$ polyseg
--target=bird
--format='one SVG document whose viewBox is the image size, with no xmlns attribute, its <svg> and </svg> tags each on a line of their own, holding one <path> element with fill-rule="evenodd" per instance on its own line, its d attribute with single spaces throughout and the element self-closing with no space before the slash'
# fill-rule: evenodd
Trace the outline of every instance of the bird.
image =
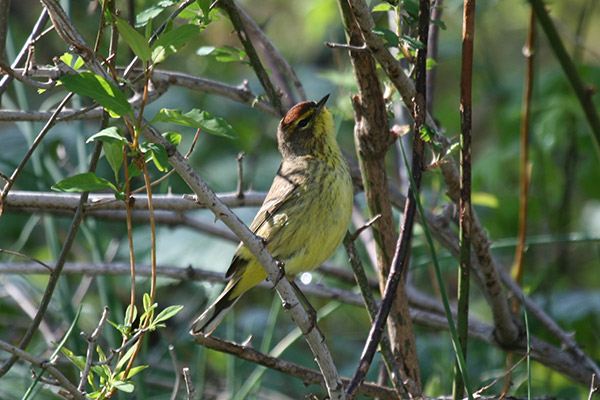
<svg viewBox="0 0 600 400">
<path fill-rule="evenodd" d="M 278 263 L 290 282 L 300 273 L 313 270 L 329 258 L 340 245 L 350 225 L 353 203 L 353 188 L 349 168 L 336 139 L 332 114 L 325 106 L 329 93 L 318 102 L 310 101 L 301 102 L 292 107 L 280 121 L 277 131 L 278 149 L 282 157 L 280 166 L 264 201 L 249 228 L 256 235 L 262 239 L 270 253 Z M 245 292 L 266 279 L 266 273 L 245 245 L 240 243 L 225 275 L 229 280 L 218 298 L 193 322 L 190 333 L 194 335 L 210 335 Z"/>
</svg>

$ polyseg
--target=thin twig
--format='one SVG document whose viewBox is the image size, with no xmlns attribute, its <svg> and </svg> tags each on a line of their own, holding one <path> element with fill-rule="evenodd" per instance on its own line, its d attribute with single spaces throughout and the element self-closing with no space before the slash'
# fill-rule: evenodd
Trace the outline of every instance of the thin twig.
<svg viewBox="0 0 600 400">
<path fill-rule="evenodd" d="M 243 189 L 243 159 L 245 155 L 245 153 L 244 152 L 240 152 L 237 157 L 238 175 L 237 188 L 236 193 L 238 194 L 235 196 L 239 199 L 243 199 L 244 194 Z"/>
<path fill-rule="evenodd" d="M 171 343 L 168 347 L 169 353 L 171 357 L 173 368 L 175 372 L 175 381 L 172 392 L 171 396 L 171 400 L 176 400 L 179 390 L 181 379 L 181 374 L 179 364 L 176 353 L 175 352 L 174 347 Z"/>
<path fill-rule="evenodd" d="M 369 51 L 365 43 L 364 43 L 360 46 L 355 46 L 343 43 L 324 42 L 325 45 L 330 48 L 337 49 L 343 49 L 354 52 L 367 52 Z"/>
<path fill-rule="evenodd" d="M 508 370 L 506 371 L 501 375 L 495 379 L 489 384 L 481 388 L 475 392 L 473 394 L 474 397 L 479 397 L 484 392 L 488 390 L 506 376 L 510 375 L 523 361 L 525 361 L 530 354 L 531 353 L 531 349 L 527 351 L 527 352 L 521 359 Z"/>
<path fill-rule="evenodd" d="M 6 63 L 0 58 L 0 74 L 4 74 L 8 75 L 24 84 L 35 88 L 47 90 L 55 86 L 57 83 L 52 81 L 48 82 L 40 82 L 32 79 L 24 75 L 21 75 L 17 73 Z"/>
<path fill-rule="evenodd" d="M 4 253 L 26 258 L 36 263 L 41 265 L 45 268 L 51 273 L 55 270 L 54 269 L 42 261 L 28 255 L 22 253 L 4 249 L 0 249 L 0 253 Z"/>
<path fill-rule="evenodd" d="M 343 244 L 347 253 L 353 272 L 371 321 L 373 324 L 377 311 L 378 305 L 375 300 L 359 255 L 353 240 L 357 237 L 356 232 L 352 235 L 348 234 L 344 240 Z M 380 347 L 382 356 L 389 375 L 391 377 L 393 385 L 399 396 L 403 396 L 408 394 L 413 395 L 418 394 L 418 388 L 410 388 L 413 390 L 407 390 L 403 381 L 406 377 L 397 363 L 392 351 L 389 336 L 383 332 L 380 343 Z M 413 387 L 415 384 L 411 382 Z"/>
<path fill-rule="evenodd" d="M 596 392 L 598 391 L 599 387 L 600 386 L 595 385 L 596 374 L 592 374 L 592 376 L 589 393 L 588 396 L 588 400 L 592 400 L 593 397 Z"/>
<path fill-rule="evenodd" d="M 109 311 L 108 307 L 105 306 L 101 317 L 97 326 L 90 336 L 88 336 L 83 332 L 80 333 L 88 343 L 88 346 L 86 354 L 86 361 L 85 366 L 81 374 L 81 378 L 77 389 L 81 392 L 85 392 L 85 385 L 88 379 L 89 374 L 93 363 L 93 357 L 95 345 L 101 331 L 108 317 Z"/>
<path fill-rule="evenodd" d="M 192 381 L 191 376 L 190 368 L 185 366 L 182 370 L 184 378 L 188 400 L 195 400 L 195 389 Z"/>
<path fill-rule="evenodd" d="M 48 20 L 49 16 L 47 9 L 44 8 L 41 13 L 31 33 L 14 61 L 11 66 L 12 70 L 17 67 L 23 62 L 27 55 L 30 47 L 35 41 L 38 36 L 42 31 Z M 12 80 L 12 76 L 4 76 L 0 81 L 0 96 L 5 92 L 8 86 Z"/>
</svg>

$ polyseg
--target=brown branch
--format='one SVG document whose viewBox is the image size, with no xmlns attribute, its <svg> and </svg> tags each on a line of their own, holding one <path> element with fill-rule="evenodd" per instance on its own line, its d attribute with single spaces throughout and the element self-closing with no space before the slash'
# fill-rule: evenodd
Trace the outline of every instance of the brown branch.
<svg viewBox="0 0 600 400">
<path fill-rule="evenodd" d="M 38 367 L 46 370 L 51 375 L 52 375 L 61 386 L 68 391 L 73 398 L 77 400 L 84 400 L 88 398 L 78 391 L 77 387 L 56 368 L 52 364 L 50 361 L 38 358 L 28 353 L 22 349 L 11 345 L 1 340 L 0 341 L 0 348 L 8 353 L 12 354 L 11 358 L 22 359 Z"/>
<path fill-rule="evenodd" d="M 48 20 L 48 13 L 46 9 L 43 9 L 33 29 L 25 43 L 14 61 L 11 66 L 13 69 L 17 67 L 24 61 L 28 54 L 30 46 L 33 44 L 42 31 Z M 12 80 L 12 76 L 4 76 L 0 81 L 0 98 L 6 90 L 8 86 Z M 0 54 L 0 58 L 2 58 L 3 54 Z"/>
<path fill-rule="evenodd" d="M 233 355 L 239 358 L 249 361 L 258 365 L 278 371 L 301 380 L 307 384 L 316 384 L 323 385 L 324 381 L 321 373 L 288 361 L 262 353 L 249 346 L 221 339 L 211 336 L 203 336 L 199 335 L 194 337 L 194 341 L 199 344 L 218 351 Z M 359 393 L 371 397 L 376 397 L 382 399 L 398 399 L 396 392 L 392 389 L 372 383 L 363 383 L 359 389 Z M 345 385 L 350 381 L 346 378 L 341 378 Z"/>
<path fill-rule="evenodd" d="M 427 47 L 428 51 L 428 58 L 437 61 L 438 47 L 438 40 L 440 28 L 438 24 L 431 22 L 430 24 Z M 426 106 L 428 113 L 433 114 L 435 79 L 437 67 L 435 64 L 432 68 L 427 71 L 427 83 Z M 431 17 L 431 21 L 441 21 L 443 10 L 443 0 L 434 0 L 432 4 Z"/>
<path fill-rule="evenodd" d="M 466 364 L 467 356 L 468 327 L 471 255 L 471 224 L 472 216 L 471 193 L 471 129 L 472 95 L 473 51 L 474 34 L 475 0 L 464 0 L 463 7 L 462 60 L 460 91 L 460 113 L 461 117 L 460 150 L 460 173 L 459 232 L 460 253 L 459 257 L 458 292 L 458 306 L 457 333 L 463 357 Z M 465 382 L 467 385 L 467 394 L 471 397 L 469 385 L 466 375 L 457 359 L 454 367 L 453 394 L 453 400 L 462 399 L 465 391 Z"/>
<path fill-rule="evenodd" d="M 350 399 L 355 396 L 357 387 L 366 375 L 378 344 L 385 320 L 393 307 L 388 329 L 395 342 L 401 344 L 395 349 L 398 361 L 403 367 L 404 373 L 413 381 L 420 390 L 421 384 L 412 325 L 407 317 L 408 311 L 403 277 L 412 233 L 416 205 L 412 190 L 418 190 L 423 164 L 423 143 L 419 134 L 415 132 L 413 153 L 413 177 L 417 187 L 410 188 L 401 231 L 392 260 L 389 259 L 390 253 L 386 251 L 383 261 L 381 247 L 378 253 L 383 299 L 371 329 L 360 360 L 351 383 L 346 390 Z M 369 201 L 369 189 L 372 189 L 373 202 L 369 206 L 370 212 L 379 207 L 385 211 L 390 205 L 387 183 L 381 185 L 381 181 L 372 179 L 368 173 L 375 173 L 378 178 L 383 177 L 385 183 L 385 166 L 382 159 L 390 143 L 391 135 L 387 127 L 387 118 L 368 118 L 373 115 L 369 110 L 374 109 L 378 112 L 385 111 L 379 81 L 376 74 L 374 61 L 367 54 L 349 52 L 360 94 L 353 98 L 356 124 L 355 135 L 366 195 Z M 415 121 L 415 131 L 419 133 L 425 122 L 425 69 L 426 49 L 418 51 L 417 72 L 418 92 L 413 113 Z M 364 35 L 355 19 L 356 17 L 346 2 L 340 2 L 349 44 L 355 46 L 361 46 Z M 420 41 L 426 44 L 429 20 L 429 3 L 423 0 L 420 15 L 423 14 L 419 32 Z M 393 220 L 381 211 L 383 224 L 393 227 Z M 388 244 L 395 236 L 392 227 L 392 234 L 384 236 Z M 380 224 L 374 224 L 375 235 Z M 383 204 L 382 193 L 388 204 Z M 382 246 L 376 235 L 376 243 Z M 377 170 L 370 172 L 369 166 Z M 380 150 L 379 155 L 372 149 Z M 353 11 L 355 6 L 350 2 Z"/>
<path fill-rule="evenodd" d="M 83 332 L 80 333 L 88 343 L 88 346 L 86 354 L 86 362 L 83 371 L 81 372 L 81 376 L 78 388 L 79 392 L 84 392 L 86 383 L 93 363 L 93 355 L 95 347 L 97 341 L 101 331 L 108 317 L 109 312 L 108 307 L 105 306 L 101 317 L 97 326 L 90 336 L 87 335 Z"/>
</svg>

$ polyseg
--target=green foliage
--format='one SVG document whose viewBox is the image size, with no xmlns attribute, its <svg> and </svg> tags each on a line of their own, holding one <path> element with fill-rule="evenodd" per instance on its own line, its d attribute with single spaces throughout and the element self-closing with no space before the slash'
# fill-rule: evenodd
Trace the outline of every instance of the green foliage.
<svg viewBox="0 0 600 400">
<path fill-rule="evenodd" d="M 101 77 L 90 72 L 84 72 L 74 75 L 65 75 L 59 79 L 67 89 L 72 92 L 81 95 L 90 97 L 101 105 L 115 118 L 120 117 L 131 112 L 131 108 L 125 96 L 115 85 Z"/>
<path fill-rule="evenodd" d="M 146 292 L 143 296 L 144 313 L 140 317 L 140 324 L 145 324 L 144 327 L 132 328 L 137 316 L 137 309 L 133 307 L 133 318 L 131 312 L 131 307 L 127 307 L 125 320 L 123 324 L 118 324 L 108 321 L 122 336 L 129 344 L 128 348 L 124 346 L 116 351 L 111 349 L 111 354 L 108 358 L 100 345 L 96 345 L 95 349 L 98 357 L 98 364 L 91 364 L 90 373 L 87 378 L 87 382 L 91 386 L 93 391 L 88 393 L 88 397 L 94 399 L 103 399 L 115 389 L 126 393 L 132 393 L 135 389 L 135 382 L 130 379 L 148 367 L 148 365 L 141 365 L 124 369 L 137 352 L 141 333 L 150 332 L 166 327 L 165 322 L 176 315 L 183 307 L 182 305 L 170 306 L 166 308 L 154 317 L 154 313 L 159 303 L 151 303 L 150 295 Z M 59 345 L 58 350 L 82 372 L 91 361 L 82 356 L 77 355 L 72 351 Z M 115 353 L 121 353 L 121 357 L 115 357 Z M 138 337 L 138 341 L 131 341 L 134 337 Z"/>
<path fill-rule="evenodd" d="M 237 134 L 228 122 L 221 118 L 212 115 L 206 111 L 202 111 L 197 109 L 193 109 L 185 114 L 180 110 L 162 108 L 155 116 L 150 123 L 161 122 L 171 123 L 203 130 L 214 135 L 221 136 L 233 139 L 238 137 Z"/>
</svg>

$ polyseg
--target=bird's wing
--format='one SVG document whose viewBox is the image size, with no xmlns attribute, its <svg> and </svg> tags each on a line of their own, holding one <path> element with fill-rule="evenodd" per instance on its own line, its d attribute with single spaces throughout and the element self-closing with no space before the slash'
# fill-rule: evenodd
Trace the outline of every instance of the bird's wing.
<svg viewBox="0 0 600 400">
<path fill-rule="evenodd" d="M 282 174 L 280 168 L 262 205 L 249 228 L 252 232 L 260 236 L 259 232 L 265 223 L 273 223 L 273 217 L 281 208 L 299 195 L 298 185 L 293 182 Z M 227 271 L 225 276 L 228 278 L 234 274 L 238 269 L 243 268 L 247 265 L 248 260 L 243 259 L 240 254 L 240 249 L 244 246 L 241 242 L 236 251 L 231 264 Z M 271 224 L 268 236 L 272 236 L 279 228 L 275 224 Z M 262 237 L 268 241 L 270 237 Z"/>
</svg>

